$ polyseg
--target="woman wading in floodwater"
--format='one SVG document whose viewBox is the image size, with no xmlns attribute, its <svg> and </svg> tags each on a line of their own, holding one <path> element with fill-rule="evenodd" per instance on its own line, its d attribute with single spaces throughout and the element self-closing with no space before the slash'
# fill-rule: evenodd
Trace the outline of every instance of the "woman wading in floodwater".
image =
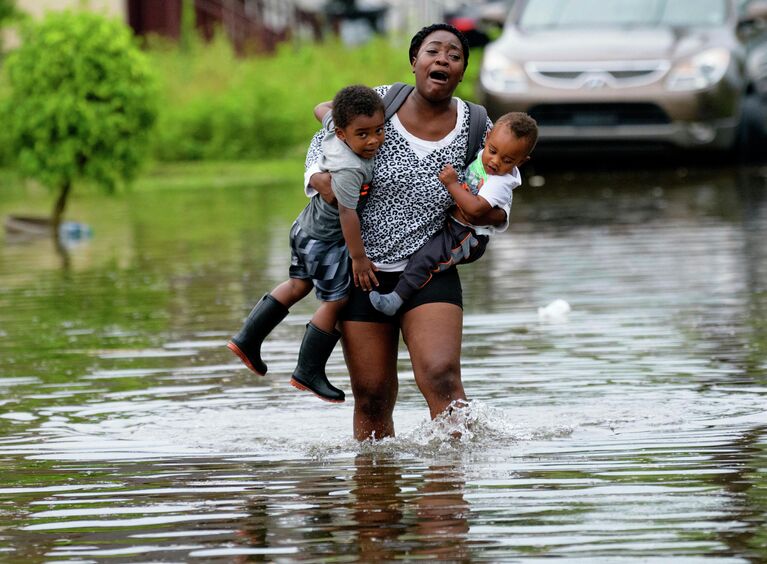
<svg viewBox="0 0 767 564">
<path fill-rule="evenodd" d="M 434 24 L 418 32 L 412 39 L 409 54 L 416 85 L 385 126 L 385 142 L 376 156 L 371 188 L 360 212 L 362 235 L 367 254 L 377 267 L 378 291 L 384 293 L 392 291 L 409 257 L 443 226 L 453 200 L 437 176 L 447 163 L 462 172 L 475 155 L 467 155 L 470 126 L 468 103 L 452 96 L 467 67 L 469 53 L 467 40 L 458 30 L 446 24 Z M 343 348 L 354 397 L 354 435 L 358 440 L 394 436 L 393 412 L 398 392 L 397 355 L 400 330 L 408 350 L 417 384 L 429 407 L 431 418 L 436 417 L 457 400 L 466 400 L 466 395 L 461 381 L 460 356 L 462 332 L 462 291 L 457 269 L 453 267 L 438 275 L 404 304 L 395 317 L 386 316 L 373 308 L 365 291 L 353 287 L 348 305 L 341 315 Z M 308 150 L 307 165 L 308 194 L 315 188 L 327 199 L 332 198 L 329 173 L 322 173 L 315 165 L 320 153 L 317 135 Z M 505 222 L 507 213 L 495 207 L 485 223 L 498 224 Z M 384 86 L 376 89 L 383 98 L 390 87 Z M 485 117 L 484 132 L 491 126 Z"/>
</svg>

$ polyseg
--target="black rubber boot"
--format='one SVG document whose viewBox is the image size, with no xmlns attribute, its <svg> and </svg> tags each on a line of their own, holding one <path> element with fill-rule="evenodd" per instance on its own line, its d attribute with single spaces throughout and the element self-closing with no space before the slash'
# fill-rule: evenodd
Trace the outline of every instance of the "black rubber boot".
<svg viewBox="0 0 767 564">
<path fill-rule="evenodd" d="M 327 361 L 341 335 L 340 332 L 328 333 L 318 328 L 309 322 L 300 348 L 297 365 L 290 382 L 293 386 L 301 390 L 310 391 L 322 400 L 334 403 L 340 403 L 345 401 L 345 395 L 343 391 L 336 388 L 328 381 L 325 371 Z"/>
<path fill-rule="evenodd" d="M 266 337 L 288 314 L 288 309 L 269 294 L 265 294 L 250 313 L 240 331 L 227 343 L 227 347 L 235 353 L 249 369 L 262 376 L 267 372 L 267 365 L 261 360 L 260 350 L 262 342 Z"/>
</svg>

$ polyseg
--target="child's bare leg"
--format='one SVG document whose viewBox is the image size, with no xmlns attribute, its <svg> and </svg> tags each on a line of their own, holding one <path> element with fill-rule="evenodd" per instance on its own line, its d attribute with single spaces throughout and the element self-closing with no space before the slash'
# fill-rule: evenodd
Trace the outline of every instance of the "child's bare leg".
<svg viewBox="0 0 767 564">
<path fill-rule="evenodd" d="M 310 322 L 317 328 L 328 333 L 333 333 L 341 310 L 348 302 L 348 298 L 342 298 L 341 300 L 333 301 L 323 301 L 313 316 Z"/>
<path fill-rule="evenodd" d="M 278 301 L 288 309 L 308 295 L 314 286 L 310 279 L 306 279 L 290 278 L 273 289 L 271 292 L 272 297 Z"/>
</svg>

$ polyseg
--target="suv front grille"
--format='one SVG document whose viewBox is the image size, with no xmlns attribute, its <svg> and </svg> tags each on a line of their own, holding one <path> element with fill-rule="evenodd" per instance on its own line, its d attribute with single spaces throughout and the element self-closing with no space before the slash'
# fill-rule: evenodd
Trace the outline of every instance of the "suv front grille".
<svg viewBox="0 0 767 564">
<path fill-rule="evenodd" d="M 575 104 L 545 104 L 532 107 L 528 112 L 537 122 L 539 126 L 565 126 L 584 127 L 595 126 L 646 125 L 667 124 L 672 122 L 663 109 L 654 104 L 644 103 L 577 103 Z"/>
<path fill-rule="evenodd" d="M 551 62 L 527 63 L 524 68 L 531 80 L 543 86 L 562 89 L 623 88 L 633 88 L 650 84 L 657 81 L 668 72 L 670 65 L 668 61 L 662 60 L 650 60 L 648 61 L 615 61 L 593 62 Z"/>
</svg>

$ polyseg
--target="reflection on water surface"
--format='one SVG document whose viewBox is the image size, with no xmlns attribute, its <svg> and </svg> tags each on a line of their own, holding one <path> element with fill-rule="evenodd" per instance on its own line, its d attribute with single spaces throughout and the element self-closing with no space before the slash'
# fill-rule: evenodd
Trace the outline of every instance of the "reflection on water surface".
<svg viewBox="0 0 767 564">
<path fill-rule="evenodd" d="M 461 269 L 465 295 L 464 380 L 474 402 L 457 417 L 430 422 L 402 350 L 400 396 L 395 416 L 398 438 L 371 444 L 351 440 L 351 403 L 331 407 L 288 386 L 303 328 L 315 306 L 311 298 L 298 305 L 263 348 L 271 370 L 266 378 L 252 377 L 222 345 L 253 303 L 284 277 L 288 266 L 287 231 L 303 201 L 285 188 L 134 192 L 118 199 L 84 194 L 73 203 L 71 218 L 93 225 L 94 238 L 70 248 L 67 269 L 48 240 L 0 246 L 0 558 L 18 562 L 175 561 L 337 561 L 412 560 L 533 562 L 557 555 L 571 561 L 680 561 L 754 562 L 766 559 L 767 343 L 767 174 L 761 170 L 690 170 L 546 174 L 544 187 L 522 189 L 515 199 L 511 231 L 494 239 L 481 262 Z M 9 189 L 0 205 L 3 214 L 46 202 L 43 196 Z M 537 307 L 565 298 L 574 308 L 565 322 L 539 321 Z M 339 350 L 330 360 L 330 379 L 350 390 Z"/>
</svg>

